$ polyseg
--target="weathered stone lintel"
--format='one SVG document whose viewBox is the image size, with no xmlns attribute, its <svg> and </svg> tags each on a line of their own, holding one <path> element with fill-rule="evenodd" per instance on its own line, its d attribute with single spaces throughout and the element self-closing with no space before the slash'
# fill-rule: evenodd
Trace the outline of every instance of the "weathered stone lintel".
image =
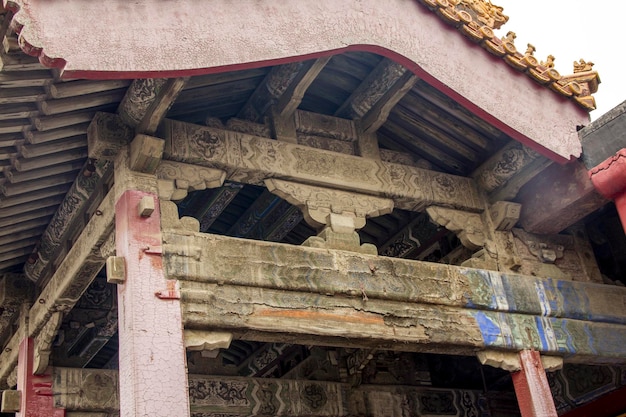
<svg viewBox="0 0 626 417">
<path fill-rule="evenodd" d="M 371 159 L 336 153 L 214 128 L 174 121 L 166 119 L 161 136 L 166 139 L 165 159 L 225 170 L 229 180 L 257 185 L 267 178 L 279 178 L 319 186 L 349 190 L 393 199 L 397 208 L 419 211 L 430 205 L 440 205 L 480 212 L 484 210 L 485 205 L 472 179 Z"/>
</svg>

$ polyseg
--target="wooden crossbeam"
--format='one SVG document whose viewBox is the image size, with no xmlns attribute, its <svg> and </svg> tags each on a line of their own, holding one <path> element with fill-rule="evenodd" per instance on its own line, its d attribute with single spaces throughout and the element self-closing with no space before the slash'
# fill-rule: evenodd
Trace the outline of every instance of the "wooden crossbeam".
<svg viewBox="0 0 626 417">
<path fill-rule="evenodd" d="M 180 93 L 186 86 L 190 78 L 188 77 L 182 77 L 178 78 L 168 79 L 164 85 L 159 90 L 153 101 L 148 108 L 136 128 L 137 133 L 154 134 L 160 124 Z"/>
<path fill-rule="evenodd" d="M 431 387 L 365 386 L 355 389 L 344 383 L 295 379 L 288 379 L 212 376 L 191 374 L 189 378 L 189 392 L 192 417 L 211 415 L 246 416 L 286 416 L 305 415 L 311 417 L 345 417 L 353 415 L 377 415 L 382 399 L 397 405 L 404 404 L 406 413 L 417 411 L 408 407 L 418 399 L 424 411 L 437 412 L 434 406 L 445 408 L 448 414 L 452 411 L 456 415 L 463 415 L 467 412 L 477 413 L 482 409 L 480 392 L 469 390 L 437 389 Z M 69 412 L 115 413 L 119 410 L 118 375 L 116 371 L 106 370 L 63 368 L 52 368 L 53 382 L 51 389 L 57 406 L 65 408 Z"/>
<path fill-rule="evenodd" d="M 180 279 L 185 327 L 197 329 L 222 329 L 260 341 L 294 342 L 341 346 L 472 354 L 476 349 L 493 348 L 515 351 L 529 348 L 555 355 L 567 355 L 569 361 L 585 361 L 589 363 L 626 362 L 626 348 L 618 341 L 626 336 L 626 311 L 613 308 L 626 298 L 626 289 L 600 285 L 509 274 L 438 264 L 246 240 L 203 234 L 188 236 L 172 232 L 165 234 L 164 261 L 171 278 Z"/>
<path fill-rule="evenodd" d="M 307 90 L 312 83 L 328 62 L 332 57 L 328 56 L 312 60 L 306 61 L 298 72 L 282 95 L 278 98 L 275 107 L 276 113 L 283 117 L 291 117 L 300 104 Z"/>
<path fill-rule="evenodd" d="M 114 192 L 109 192 L 97 209 L 96 215 L 92 216 L 76 241 L 39 295 L 29 312 L 27 329 L 17 330 L 7 344 L 16 348 L 4 349 L 0 355 L 0 386 L 6 386 L 6 378 L 11 374 L 17 363 L 18 347 L 24 337 L 36 337 L 48 321 L 52 313 L 59 311 L 66 311 L 72 308 L 103 266 L 106 258 L 110 253 L 101 253 L 100 248 L 113 230 L 114 214 Z"/>
<path fill-rule="evenodd" d="M 274 195 L 267 190 L 265 190 L 243 214 L 233 226 L 225 234 L 236 237 L 246 237 L 250 235 L 255 227 L 261 219 L 277 206 L 280 202 L 280 198 Z"/>
<path fill-rule="evenodd" d="M 253 184 L 260 184 L 265 178 L 277 178 L 327 187 L 345 189 L 366 194 L 383 196 L 394 200 L 397 207 L 418 212 L 430 205 L 443 205 L 480 212 L 486 207 L 472 179 L 372 159 L 353 156 L 257 137 L 251 135 L 170 120 L 165 120 L 163 127 L 163 136 L 166 142 L 164 159 L 206 166 L 223 170 L 231 181 Z"/>
<path fill-rule="evenodd" d="M 414 86 L 418 78 L 400 64 L 394 62 L 385 57 L 354 91 L 335 113 L 336 116 L 344 117 L 361 120 L 363 131 L 367 133 L 375 132 L 386 120 L 391 110 Z"/>
</svg>

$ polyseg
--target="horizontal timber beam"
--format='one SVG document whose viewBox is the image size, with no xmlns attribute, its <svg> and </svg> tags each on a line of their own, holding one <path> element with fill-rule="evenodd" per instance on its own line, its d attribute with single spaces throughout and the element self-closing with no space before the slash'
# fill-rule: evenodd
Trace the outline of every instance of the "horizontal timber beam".
<svg viewBox="0 0 626 417">
<path fill-rule="evenodd" d="M 626 336 L 626 311 L 615 307 L 624 305 L 626 289 L 590 284 L 516 275 L 438 264 L 381 257 L 336 251 L 245 240 L 198 233 L 183 235 L 172 231 L 164 233 L 164 263 L 169 278 L 181 280 L 184 325 L 190 328 L 216 328 L 258 336 L 263 340 L 285 341 L 279 333 L 293 335 L 331 345 L 366 346 L 378 348 L 470 354 L 485 347 L 517 351 L 530 348 L 578 361 L 593 363 L 626 363 L 626 350 L 618 340 Z"/>
<path fill-rule="evenodd" d="M 345 383 L 309 380 L 196 375 L 190 374 L 189 379 L 189 391 L 192 417 L 212 415 L 245 416 L 281 416 L 338 417 L 358 415 L 377 415 L 377 402 L 372 398 L 379 398 L 398 404 L 405 404 L 405 411 L 415 415 L 421 411 L 426 411 L 433 401 L 446 404 L 448 413 L 454 410 L 454 415 L 464 415 L 471 410 L 477 413 L 481 409 L 479 392 L 468 390 L 436 389 L 429 387 L 389 386 L 374 386 L 364 385 L 356 389 Z M 54 368 L 52 391 L 55 401 L 55 406 L 73 412 L 89 412 L 116 413 L 119 409 L 118 372 L 110 370 L 63 368 Z"/>
<path fill-rule="evenodd" d="M 394 200 L 396 207 L 408 210 L 420 211 L 431 205 L 441 205 L 474 211 L 483 211 L 484 203 L 475 183 L 472 179 L 418 168 L 348 155 L 278 141 L 237 132 L 169 120 L 165 120 L 161 135 L 166 141 L 164 159 L 200 165 L 227 171 L 227 180 L 258 185 L 268 178 L 277 178 L 326 187 L 344 189 L 366 194 L 383 196 Z"/>
<path fill-rule="evenodd" d="M 28 325 L 23 329 L 17 331 L 9 341 L 8 345 L 17 347 L 24 336 L 37 337 L 53 314 L 60 311 L 67 312 L 75 305 L 103 266 L 109 254 L 105 244 L 113 229 L 114 215 L 113 192 L 109 192 L 87 224 L 80 235 L 59 266 L 54 274 L 43 289 L 30 309 L 28 317 Z M 17 363 L 18 349 L 6 349 L 0 353 L 0 387 L 7 387 L 6 378 L 11 374 Z"/>
</svg>

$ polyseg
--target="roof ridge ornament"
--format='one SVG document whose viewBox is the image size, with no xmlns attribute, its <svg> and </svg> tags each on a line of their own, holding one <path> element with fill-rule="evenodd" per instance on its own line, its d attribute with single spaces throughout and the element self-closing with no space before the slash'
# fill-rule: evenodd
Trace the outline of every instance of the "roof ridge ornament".
<svg viewBox="0 0 626 417">
<path fill-rule="evenodd" d="M 503 59 L 507 64 L 564 97 L 570 98 L 586 110 L 590 111 L 596 108 L 595 100 L 592 94 L 596 92 L 600 81 L 598 73 L 592 70 L 593 64 L 582 59 L 574 63 L 574 74 L 563 76 L 554 68 L 555 55 L 548 55 L 546 61 L 540 61 L 533 56 L 536 49 L 533 44 L 528 44 L 527 48 L 524 53 L 518 51 L 514 43 L 516 38 L 515 32 L 509 30 L 505 36 L 499 37 L 495 35 L 494 30 L 500 29 L 510 18 L 503 13 L 503 7 L 495 5 L 489 0 L 420 0 L 427 8 L 436 13 L 447 23 L 453 26 L 465 36 L 492 54 Z"/>
</svg>

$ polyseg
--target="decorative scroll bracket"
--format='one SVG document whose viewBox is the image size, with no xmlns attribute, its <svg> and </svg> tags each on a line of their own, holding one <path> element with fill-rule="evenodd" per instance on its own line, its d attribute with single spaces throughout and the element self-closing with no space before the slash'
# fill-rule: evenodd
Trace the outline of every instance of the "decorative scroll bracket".
<svg viewBox="0 0 626 417">
<path fill-rule="evenodd" d="M 390 213 L 393 209 L 393 201 L 389 199 L 365 195 L 356 193 L 306 185 L 274 179 L 266 179 L 265 183 L 269 191 L 301 209 L 308 224 L 318 229 L 329 225 L 335 233 L 350 233 L 365 226 L 366 218 L 379 216 Z"/>
<path fill-rule="evenodd" d="M 203 190 L 209 188 L 216 188 L 222 186 L 226 177 L 226 172 L 216 169 L 209 168 L 177 162 L 169 161 L 162 161 L 156 169 L 156 173 L 158 180 L 158 190 L 160 199 L 165 200 L 179 201 L 185 198 L 189 191 L 194 191 Z"/>
</svg>

